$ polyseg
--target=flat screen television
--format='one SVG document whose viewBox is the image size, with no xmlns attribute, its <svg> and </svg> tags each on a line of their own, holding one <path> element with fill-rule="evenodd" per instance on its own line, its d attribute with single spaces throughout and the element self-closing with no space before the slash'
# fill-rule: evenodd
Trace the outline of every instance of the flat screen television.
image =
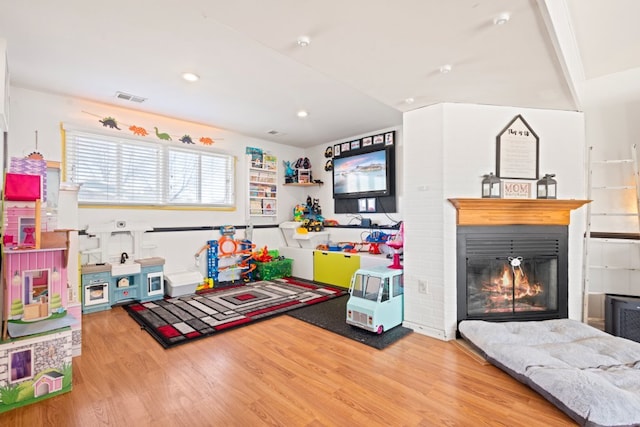
<svg viewBox="0 0 640 427">
<path fill-rule="evenodd" d="M 333 159 L 333 195 L 334 199 L 377 197 L 393 195 L 394 177 L 394 167 L 393 151 L 390 147 L 365 152 L 359 151 L 352 153 L 347 153 Z"/>
</svg>

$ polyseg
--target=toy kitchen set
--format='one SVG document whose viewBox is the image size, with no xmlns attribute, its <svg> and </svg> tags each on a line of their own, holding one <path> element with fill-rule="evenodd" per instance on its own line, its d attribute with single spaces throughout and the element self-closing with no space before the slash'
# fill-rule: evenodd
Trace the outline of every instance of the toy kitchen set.
<svg viewBox="0 0 640 427">
<path fill-rule="evenodd" d="M 108 223 L 88 226 L 86 233 L 90 240 L 97 239 L 97 248 L 82 250 L 81 254 L 91 261 L 81 267 L 82 313 L 89 313 L 111 309 L 112 306 L 134 301 L 145 302 L 164 298 L 164 258 L 157 257 L 137 258 L 137 254 L 141 254 L 143 249 L 142 241 L 143 233 L 152 229 L 144 224 L 113 221 Z M 118 255 L 109 255 L 111 247 L 119 247 Z M 124 242 L 131 248 L 131 252 L 121 251 Z"/>
</svg>

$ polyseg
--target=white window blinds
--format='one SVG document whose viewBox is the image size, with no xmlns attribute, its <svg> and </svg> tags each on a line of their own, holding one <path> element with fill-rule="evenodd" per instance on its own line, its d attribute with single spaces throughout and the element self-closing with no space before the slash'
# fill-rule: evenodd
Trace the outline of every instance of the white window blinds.
<svg viewBox="0 0 640 427">
<path fill-rule="evenodd" d="M 233 207 L 235 202 L 234 186 L 235 164 L 233 156 L 192 148 L 174 147 L 161 143 L 99 135 L 76 131 L 66 131 L 65 164 L 67 180 L 81 185 L 78 196 L 80 204 L 203 206 L 218 207 Z"/>
</svg>

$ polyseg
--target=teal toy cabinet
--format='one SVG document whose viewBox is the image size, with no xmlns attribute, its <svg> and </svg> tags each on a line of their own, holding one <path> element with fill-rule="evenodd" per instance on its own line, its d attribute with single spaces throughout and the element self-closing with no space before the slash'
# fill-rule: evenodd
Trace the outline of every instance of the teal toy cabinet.
<svg viewBox="0 0 640 427">
<path fill-rule="evenodd" d="M 132 263 L 111 265 L 107 263 L 82 266 L 82 313 L 90 313 L 109 309 L 114 305 L 118 305 L 133 301 L 139 301 L 143 302 L 156 300 L 164 298 L 164 258 L 153 257 L 136 260 Z"/>
<path fill-rule="evenodd" d="M 138 299 L 142 302 L 151 301 L 161 299 L 164 297 L 165 290 L 164 285 L 164 275 L 163 271 L 165 262 L 164 258 L 156 257 L 141 259 L 135 261 L 141 265 L 141 270 L 140 274 L 141 282 L 139 289 L 139 295 Z"/>
<path fill-rule="evenodd" d="M 101 265 L 86 265 L 82 266 L 81 275 L 82 303 L 82 313 L 89 313 L 111 309 L 109 292 L 111 279 L 111 268 L 110 264 L 103 264 Z"/>
<path fill-rule="evenodd" d="M 111 273 L 110 302 L 112 306 L 128 302 L 139 299 L 141 282 L 141 266 L 135 263 L 130 264 L 121 264 L 112 266 Z"/>
</svg>

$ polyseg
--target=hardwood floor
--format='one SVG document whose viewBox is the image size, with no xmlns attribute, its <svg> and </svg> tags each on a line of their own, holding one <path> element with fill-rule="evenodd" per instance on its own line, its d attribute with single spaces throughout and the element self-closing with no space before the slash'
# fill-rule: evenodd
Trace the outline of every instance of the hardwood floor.
<svg viewBox="0 0 640 427">
<path fill-rule="evenodd" d="M 493 366 L 480 364 L 452 342 L 443 342 L 414 333 L 382 351 L 364 345 L 284 315 L 171 349 L 165 350 L 145 332 L 120 308 L 83 316 L 83 355 L 74 358 L 72 392 L 35 404 L 0 414 L 0 426 L 257 426 L 261 425 L 284 426 L 566 426 L 576 424 L 542 397 Z"/>
</svg>

